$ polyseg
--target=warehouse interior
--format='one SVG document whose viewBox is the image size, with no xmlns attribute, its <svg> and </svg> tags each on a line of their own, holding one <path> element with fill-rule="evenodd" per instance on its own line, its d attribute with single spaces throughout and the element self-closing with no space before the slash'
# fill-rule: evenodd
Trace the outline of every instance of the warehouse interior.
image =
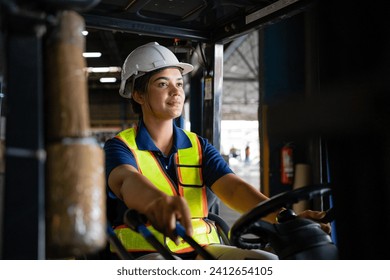
<svg viewBox="0 0 390 280">
<path fill-rule="evenodd" d="M 390 245 L 388 238 L 390 189 L 389 109 L 390 29 L 387 20 L 389 13 L 384 0 L 372 5 L 355 1 L 283 0 L 247 0 L 195 1 L 61 0 L 0 0 L 0 80 L 1 144 L 2 150 L 0 196 L 0 259 L 34 259 L 65 258 L 97 251 L 106 244 L 104 156 L 101 147 L 107 138 L 137 122 L 137 116 L 132 113 L 129 102 L 119 96 L 120 69 L 125 58 L 136 47 L 147 42 L 156 41 L 174 51 L 180 60 L 194 64 L 197 69 L 186 82 L 187 103 L 182 122 L 190 125 L 191 130 L 209 139 L 221 152 L 221 121 L 257 121 L 259 188 L 270 197 L 293 189 L 293 182 L 281 182 L 280 153 L 285 146 L 294 149 L 294 164 L 310 165 L 310 182 L 314 184 L 332 184 L 333 199 L 337 212 L 337 240 L 341 259 L 389 259 Z M 78 210 L 87 212 L 85 216 L 77 220 Z M 98 57 L 84 57 L 83 53 L 97 53 Z M 314 207 L 325 208 L 322 202 L 314 202 Z M 104 84 L 100 78 L 115 78 Z M 85 187 L 83 192 L 76 188 L 80 184 Z M 72 73 L 73 67 L 83 71 Z"/>
</svg>

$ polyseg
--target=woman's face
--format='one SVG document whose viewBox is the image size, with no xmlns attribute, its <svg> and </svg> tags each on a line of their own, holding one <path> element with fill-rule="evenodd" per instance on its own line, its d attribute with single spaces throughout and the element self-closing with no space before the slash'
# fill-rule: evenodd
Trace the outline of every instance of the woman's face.
<svg viewBox="0 0 390 280">
<path fill-rule="evenodd" d="M 148 115 L 160 119 L 173 119 L 179 117 L 182 113 L 185 97 L 183 85 L 183 78 L 179 69 L 175 68 L 167 68 L 151 76 L 146 94 L 141 97 L 142 101 L 141 105 L 144 119 Z"/>
</svg>

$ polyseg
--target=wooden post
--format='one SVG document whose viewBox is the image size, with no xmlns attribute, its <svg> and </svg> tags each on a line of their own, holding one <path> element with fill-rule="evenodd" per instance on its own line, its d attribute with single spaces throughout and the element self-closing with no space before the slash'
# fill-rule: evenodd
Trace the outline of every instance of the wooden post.
<svg viewBox="0 0 390 280">
<path fill-rule="evenodd" d="M 105 235 L 106 229 L 104 160 L 104 152 L 95 139 L 90 136 L 90 126 L 88 100 L 87 79 L 85 70 L 86 62 L 82 55 L 85 48 L 85 39 L 82 34 L 85 25 L 84 20 L 78 13 L 71 11 L 63 11 L 59 16 L 59 23 L 48 38 L 46 46 L 46 90 L 45 94 L 47 135 L 47 163 L 46 172 L 47 190 L 46 194 L 47 202 L 47 255 L 51 258 L 66 258 L 91 253 L 103 248 L 106 243 Z"/>
</svg>

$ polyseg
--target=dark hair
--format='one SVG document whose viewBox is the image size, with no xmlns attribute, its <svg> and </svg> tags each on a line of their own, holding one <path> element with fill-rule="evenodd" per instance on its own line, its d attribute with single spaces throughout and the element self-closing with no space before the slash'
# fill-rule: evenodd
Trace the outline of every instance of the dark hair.
<svg viewBox="0 0 390 280">
<path fill-rule="evenodd" d="M 134 100 L 133 95 L 134 92 L 137 91 L 142 94 L 145 94 L 147 91 L 148 84 L 150 79 L 153 74 L 154 71 L 153 71 L 145 74 L 136 79 L 135 78 L 133 89 L 132 96 L 130 100 L 133 112 L 141 116 L 142 114 L 142 110 L 141 105 Z"/>
<path fill-rule="evenodd" d="M 164 67 L 146 73 L 138 78 L 135 79 L 132 94 L 136 91 L 137 91 L 142 94 L 144 94 L 147 92 L 148 88 L 149 81 L 152 76 L 168 68 L 173 68 L 171 67 Z M 133 112 L 141 116 L 142 114 L 142 110 L 141 105 L 134 100 L 131 96 L 130 100 Z M 178 67 L 179 70 L 182 71 L 182 69 Z M 128 85 L 127 83 L 126 86 Z"/>
</svg>

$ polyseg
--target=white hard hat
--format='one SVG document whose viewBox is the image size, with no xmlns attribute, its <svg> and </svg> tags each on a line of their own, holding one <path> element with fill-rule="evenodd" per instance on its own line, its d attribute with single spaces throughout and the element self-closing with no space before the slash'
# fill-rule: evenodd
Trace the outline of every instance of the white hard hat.
<svg viewBox="0 0 390 280">
<path fill-rule="evenodd" d="M 143 75 L 148 72 L 162 68 L 169 67 L 178 67 L 182 69 L 182 76 L 192 71 L 195 68 L 190 64 L 179 62 L 174 53 L 167 48 L 158 44 L 157 42 L 152 42 L 141 46 L 132 51 L 127 57 L 123 65 L 121 75 L 121 83 L 119 91 L 120 95 L 129 99 L 133 90 L 135 79 Z M 126 82 L 131 83 L 125 90 Z"/>
</svg>

